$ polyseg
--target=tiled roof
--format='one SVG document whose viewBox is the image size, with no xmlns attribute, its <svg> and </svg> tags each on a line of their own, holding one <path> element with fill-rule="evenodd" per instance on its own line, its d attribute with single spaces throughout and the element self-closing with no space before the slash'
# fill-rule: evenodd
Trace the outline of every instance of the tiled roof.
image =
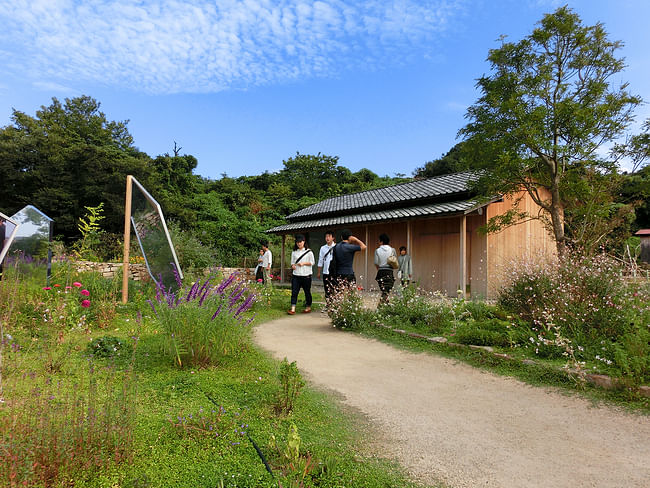
<svg viewBox="0 0 650 488">
<path fill-rule="evenodd" d="M 446 175 L 409 182 L 382 188 L 330 198 L 289 215 L 286 220 L 294 221 L 327 216 L 333 214 L 340 216 L 344 213 L 352 213 L 367 209 L 372 209 L 378 207 L 403 207 L 429 200 L 454 199 L 454 194 L 463 194 L 469 191 L 469 182 L 476 179 L 476 174 L 469 172 Z"/>
<path fill-rule="evenodd" d="M 637 236 L 650 236 L 650 229 L 641 229 L 634 234 Z"/>
<path fill-rule="evenodd" d="M 268 230 L 267 233 L 276 233 L 306 229 L 312 229 L 375 222 L 398 219 L 406 219 L 416 217 L 423 217 L 439 215 L 443 214 L 464 213 L 476 207 L 480 204 L 475 200 L 466 200 L 400 208 L 355 214 L 337 215 L 318 219 L 298 221 L 283 225 L 278 226 Z"/>
</svg>

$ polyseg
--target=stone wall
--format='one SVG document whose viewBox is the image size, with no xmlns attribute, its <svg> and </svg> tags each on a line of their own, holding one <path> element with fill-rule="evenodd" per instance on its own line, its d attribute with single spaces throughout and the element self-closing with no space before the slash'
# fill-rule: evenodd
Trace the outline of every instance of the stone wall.
<svg viewBox="0 0 650 488">
<path fill-rule="evenodd" d="M 113 278 L 118 271 L 122 269 L 123 263 L 107 263 L 84 261 L 76 261 L 74 264 L 78 272 L 91 271 L 100 273 L 107 278 Z M 129 263 L 129 277 L 136 281 L 148 281 L 150 278 L 145 265 L 140 263 Z"/>
</svg>

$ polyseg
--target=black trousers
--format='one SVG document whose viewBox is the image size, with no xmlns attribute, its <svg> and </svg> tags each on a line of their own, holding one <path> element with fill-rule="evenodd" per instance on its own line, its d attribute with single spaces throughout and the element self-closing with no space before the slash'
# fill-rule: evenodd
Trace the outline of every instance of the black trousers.
<svg viewBox="0 0 650 488">
<path fill-rule="evenodd" d="M 297 300 L 299 292 L 301 288 L 304 290 L 305 298 L 305 306 L 310 308 L 312 304 L 311 283 L 312 278 L 310 274 L 310 276 L 292 276 L 292 284 L 291 305 L 294 306 L 297 304 Z"/>
<path fill-rule="evenodd" d="M 356 278 L 354 273 L 350 274 L 338 274 L 334 276 L 333 281 L 334 286 L 332 291 L 337 292 L 345 288 L 351 288 L 356 286 Z"/>
<path fill-rule="evenodd" d="M 328 274 L 323 274 L 323 281 L 324 291 L 326 303 L 329 301 L 334 292 L 335 282 L 335 278 Z"/>
</svg>

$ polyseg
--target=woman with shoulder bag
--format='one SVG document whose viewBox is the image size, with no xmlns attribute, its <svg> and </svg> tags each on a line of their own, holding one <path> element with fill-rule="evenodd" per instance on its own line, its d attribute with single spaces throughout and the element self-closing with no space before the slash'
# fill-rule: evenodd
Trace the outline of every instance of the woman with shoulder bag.
<svg viewBox="0 0 650 488">
<path fill-rule="evenodd" d="M 307 246 L 303 235 L 299 234 L 295 236 L 294 249 L 291 254 L 292 280 L 291 307 L 287 314 L 294 316 L 298 297 L 301 287 L 304 291 L 305 297 L 305 307 L 302 313 L 310 313 L 312 303 L 311 286 L 312 274 L 313 272 L 312 267 L 315 261 L 313 253 Z"/>
</svg>

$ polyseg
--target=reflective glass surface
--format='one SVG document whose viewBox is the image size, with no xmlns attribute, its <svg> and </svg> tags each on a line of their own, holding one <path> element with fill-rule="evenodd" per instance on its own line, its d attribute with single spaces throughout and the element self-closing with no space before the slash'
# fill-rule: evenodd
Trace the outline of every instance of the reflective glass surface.
<svg viewBox="0 0 650 488">
<path fill-rule="evenodd" d="M 17 226 L 9 217 L 4 214 L 0 212 L 0 264 L 4 262 L 5 257 L 11 244 L 13 235 L 15 231 Z"/>
<path fill-rule="evenodd" d="M 150 275 L 154 281 L 162 285 L 167 289 L 177 289 L 178 285 L 174 270 L 178 271 L 178 277 L 182 279 L 182 274 L 160 205 L 135 178 L 133 178 L 131 219 L 132 225 L 145 260 L 146 265 Z"/>
<path fill-rule="evenodd" d="M 25 207 L 10 218 L 18 224 L 18 228 L 11 246 L 11 251 L 24 253 L 25 256 L 36 258 L 47 258 L 50 239 L 50 227 L 52 220 L 36 208 L 30 205 Z"/>
</svg>

